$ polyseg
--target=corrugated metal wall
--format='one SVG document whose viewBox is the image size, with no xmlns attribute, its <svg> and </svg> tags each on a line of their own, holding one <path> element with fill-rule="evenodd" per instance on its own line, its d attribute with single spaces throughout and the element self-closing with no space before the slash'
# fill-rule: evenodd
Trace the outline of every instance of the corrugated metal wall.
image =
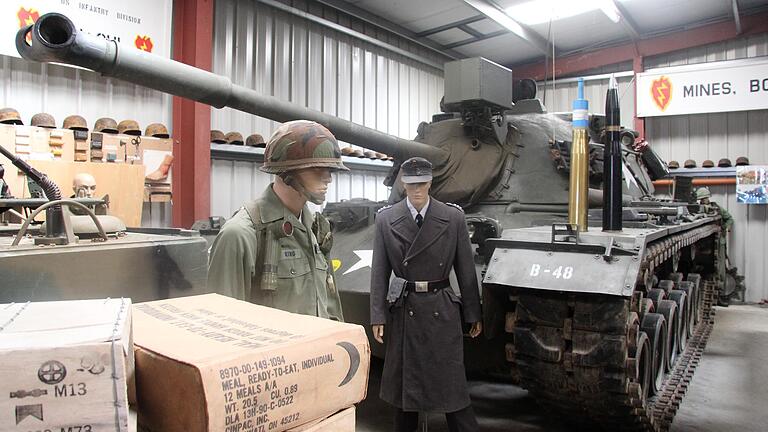
<svg viewBox="0 0 768 432">
<path fill-rule="evenodd" d="M 560 82 L 554 81 L 554 91 L 552 81 L 538 83 L 539 89 L 538 93 L 549 112 L 572 112 L 572 104 L 577 95 L 578 83 L 574 80 L 564 80 Z M 601 73 L 586 77 L 585 84 L 585 98 L 589 101 L 591 113 L 604 114 L 605 95 L 609 84 L 609 77 Z M 617 80 L 619 90 L 622 124 L 631 126 L 633 124 L 635 96 L 632 76 L 619 76 Z M 595 78 L 598 74 L 602 78 Z M 631 70 L 631 64 L 628 69 Z"/>
<path fill-rule="evenodd" d="M 441 72 L 412 60 L 252 0 L 217 0 L 215 9 L 213 68 L 215 73 L 229 76 L 235 83 L 272 95 L 404 138 L 414 137 L 418 123 L 430 119 L 432 114 L 439 111 L 439 101 L 443 93 L 443 80 Z M 259 172 L 254 162 L 214 160 L 212 164 L 212 214 L 228 216 L 246 200 L 259 195 L 271 178 Z M 335 175 L 329 202 L 352 198 L 385 199 L 388 191 L 382 184 L 383 173 L 355 170 L 349 174 Z M 239 130 L 244 136 L 260 132 L 266 139 L 276 127 L 276 122 L 226 108 L 212 112 L 212 128 L 226 132 Z M 286 2 L 297 9 L 312 13 L 403 48 L 419 50 L 410 43 L 330 9 L 300 1 Z"/>
<path fill-rule="evenodd" d="M 748 156 L 752 164 L 768 164 L 768 110 L 660 117 L 646 119 L 646 131 L 650 144 L 665 159 L 682 161 L 693 158 L 699 165 L 706 159 L 716 160 L 727 157 L 733 161 L 740 156 Z M 734 217 L 735 225 L 729 237 L 729 253 L 731 261 L 746 277 L 748 302 L 768 298 L 768 252 L 765 239 L 768 239 L 768 206 L 737 204 L 734 186 L 712 187 L 713 200 L 726 207 Z M 645 63 L 646 69 L 717 61 L 741 59 L 768 55 L 768 33 L 750 37 L 687 50 L 647 59 Z"/>
<path fill-rule="evenodd" d="M 222 159 L 212 159 L 212 174 L 211 214 L 228 218 L 245 202 L 260 196 L 268 185 L 272 182 L 273 176 L 259 171 L 260 162 L 226 160 Z M 327 202 L 336 202 L 353 198 L 365 198 L 375 201 L 387 200 L 390 189 L 383 185 L 383 181 L 386 174 L 380 170 L 368 170 L 357 168 L 347 173 L 334 173 L 327 197 Z"/>
<path fill-rule="evenodd" d="M 162 93 L 150 90 L 140 86 L 102 77 L 98 73 L 58 65 L 29 62 L 19 58 L 4 56 L 0 56 L 2 63 L 0 74 L 3 84 L 0 95 L 0 104 L 17 109 L 26 125 L 34 114 L 45 111 L 53 115 L 60 126 L 64 118 L 73 114 L 79 114 L 86 118 L 91 128 L 99 117 L 112 117 L 118 122 L 125 119 L 134 119 L 143 127 L 154 122 L 160 122 L 170 126 L 171 112 L 171 97 Z"/>
<path fill-rule="evenodd" d="M 687 159 L 695 159 L 699 165 L 706 159 L 717 160 L 726 156 L 733 161 L 739 156 L 748 156 L 752 164 L 768 164 L 768 110 L 647 118 L 646 123 L 646 136 L 651 145 L 664 159 L 682 162 Z M 735 219 L 735 225 L 729 239 L 731 261 L 746 277 L 748 301 L 758 301 L 768 297 L 768 252 L 765 240 L 768 236 L 768 206 L 737 204 L 734 186 L 712 186 L 713 200 L 726 207 Z M 644 59 L 646 69 L 719 61 L 741 59 L 768 55 L 768 33 Z M 550 111 L 568 111 L 576 94 L 576 82 L 558 82 L 553 93 L 550 80 L 547 84 L 546 105 Z M 634 93 L 630 84 L 631 77 L 618 79 L 620 88 L 622 116 L 622 123 L 631 127 L 634 114 Z M 591 112 L 603 113 L 607 79 L 586 82 L 586 96 L 590 101 Z M 584 75 L 631 70 L 632 64 L 626 63 L 588 72 Z M 539 83 L 539 95 L 544 96 L 543 83 Z"/>
</svg>

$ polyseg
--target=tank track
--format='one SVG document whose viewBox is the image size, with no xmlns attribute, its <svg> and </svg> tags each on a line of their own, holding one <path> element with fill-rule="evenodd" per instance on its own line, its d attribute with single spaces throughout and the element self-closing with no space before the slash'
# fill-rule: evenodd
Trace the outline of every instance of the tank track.
<svg viewBox="0 0 768 432">
<path fill-rule="evenodd" d="M 645 315 L 654 311 L 654 305 L 646 296 L 645 285 L 654 271 L 671 259 L 678 260 L 683 249 L 719 232 L 719 225 L 709 224 L 661 239 L 648 247 L 641 266 L 644 271 L 632 298 L 592 294 L 535 291 L 517 288 L 508 289 L 510 305 L 506 317 L 505 330 L 510 336 L 506 349 L 507 360 L 512 363 L 512 375 L 543 405 L 565 415 L 564 422 L 593 429 L 595 425 L 607 430 L 664 432 L 668 430 L 687 390 L 713 327 L 718 280 L 701 280 L 697 288 L 692 311 L 698 310 L 699 317 L 686 346 L 680 353 L 655 394 L 648 395 L 652 384 L 647 378 L 649 369 L 653 369 L 653 351 L 647 342 L 650 338 L 641 326 Z"/>
</svg>

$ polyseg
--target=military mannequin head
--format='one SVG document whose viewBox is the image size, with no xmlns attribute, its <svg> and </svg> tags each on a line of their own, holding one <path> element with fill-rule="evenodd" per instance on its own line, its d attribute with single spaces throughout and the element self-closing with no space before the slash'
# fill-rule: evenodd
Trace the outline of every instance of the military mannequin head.
<svg viewBox="0 0 768 432">
<path fill-rule="evenodd" d="M 703 205 L 707 205 L 710 204 L 711 193 L 708 187 L 701 187 L 696 190 L 696 196 L 699 203 Z"/>
<path fill-rule="evenodd" d="M 306 120 L 297 120 L 284 123 L 274 132 L 266 146 L 264 157 L 265 161 L 260 169 L 264 172 L 276 175 L 282 182 L 275 183 L 279 187 L 275 190 L 279 197 L 282 190 L 281 184 L 289 186 L 305 197 L 304 202 L 308 201 L 319 205 L 324 202 L 328 184 L 331 180 L 330 172 L 335 171 L 348 171 L 347 167 L 342 163 L 340 150 L 335 136 L 325 127 L 315 122 Z M 305 179 L 309 182 L 304 184 Z"/>
<path fill-rule="evenodd" d="M 432 164 L 426 159 L 419 157 L 413 157 L 403 162 L 401 166 L 401 180 L 407 196 L 412 205 L 418 210 L 424 207 L 429 199 L 429 191 L 432 181 Z"/>
<path fill-rule="evenodd" d="M 80 198 L 93 198 L 95 192 L 96 186 L 96 180 L 91 174 L 85 173 L 76 174 L 73 180 L 73 190 L 75 197 Z"/>
</svg>

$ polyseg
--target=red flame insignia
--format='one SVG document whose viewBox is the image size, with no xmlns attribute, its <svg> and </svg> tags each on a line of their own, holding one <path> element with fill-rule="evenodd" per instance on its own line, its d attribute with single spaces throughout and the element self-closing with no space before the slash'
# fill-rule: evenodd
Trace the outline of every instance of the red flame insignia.
<svg viewBox="0 0 768 432">
<path fill-rule="evenodd" d="M 27 9 L 22 6 L 17 13 L 17 17 L 19 21 L 19 29 L 23 28 L 33 24 L 39 19 L 40 15 L 38 11 L 32 8 Z M 31 43 L 31 32 L 27 34 L 26 39 L 27 43 Z"/>
<path fill-rule="evenodd" d="M 135 46 L 139 49 L 151 53 L 153 49 L 153 44 L 152 39 L 148 36 L 144 35 L 144 36 L 137 35 L 135 41 Z"/>
<path fill-rule="evenodd" d="M 651 87 L 651 95 L 653 100 L 659 109 L 663 112 L 668 107 L 672 94 L 672 84 L 668 77 L 662 75 L 661 77 L 653 81 Z"/>
</svg>

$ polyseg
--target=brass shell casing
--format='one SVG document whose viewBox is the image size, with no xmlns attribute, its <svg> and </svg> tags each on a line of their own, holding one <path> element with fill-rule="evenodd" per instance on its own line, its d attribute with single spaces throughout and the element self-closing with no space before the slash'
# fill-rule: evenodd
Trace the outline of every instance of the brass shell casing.
<svg viewBox="0 0 768 432">
<path fill-rule="evenodd" d="M 587 129 L 583 128 L 573 128 L 573 138 L 571 150 L 570 171 L 569 201 L 568 214 L 569 224 L 577 225 L 579 231 L 583 232 L 588 230 L 588 199 L 589 177 L 589 154 L 588 145 L 589 137 Z"/>
</svg>

